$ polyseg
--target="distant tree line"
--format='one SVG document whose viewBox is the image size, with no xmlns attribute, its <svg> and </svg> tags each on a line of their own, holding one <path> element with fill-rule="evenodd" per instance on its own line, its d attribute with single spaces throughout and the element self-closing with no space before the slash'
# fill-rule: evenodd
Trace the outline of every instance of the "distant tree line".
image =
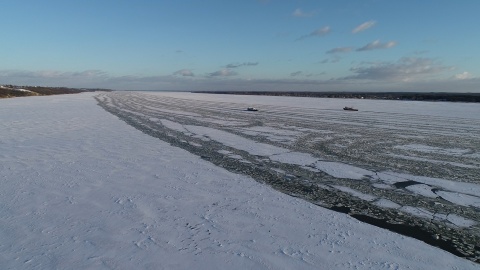
<svg viewBox="0 0 480 270">
<path fill-rule="evenodd" d="M 281 96 L 307 97 L 330 98 L 341 98 L 364 99 L 373 99 L 396 100 L 407 100 L 430 101 L 466 102 L 480 102 L 480 93 L 453 93 L 433 92 L 429 93 L 417 92 L 299 92 L 291 91 L 287 92 L 279 91 L 278 92 L 274 91 L 198 91 L 196 93 L 226 94 L 245 95 Z"/>
</svg>

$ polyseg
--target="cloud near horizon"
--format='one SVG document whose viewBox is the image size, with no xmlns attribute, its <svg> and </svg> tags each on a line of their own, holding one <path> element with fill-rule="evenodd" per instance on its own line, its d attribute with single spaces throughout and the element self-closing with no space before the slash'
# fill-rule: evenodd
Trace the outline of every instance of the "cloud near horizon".
<svg viewBox="0 0 480 270">
<path fill-rule="evenodd" d="M 228 70 L 228 68 L 232 69 L 230 68 L 236 68 L 244 66 L 257 66 L 258 64 L 258 62 L 246 62 L 242 63 L 232 63 L 225 66 Z"/>
<path fill-rule="evenodd" d="M 297 72 L 293 72 L 289 75 L 292 77 L 293 77 L 297 76 L 302 75 L 302 71 L 295 71 Z"/>
<path fill-rule="evenodd" d="M 17 70 L 0 70 L 0 78 L 4 80 L 10 78 L 16 78 L 33 79 L 31 80 L 40 79 L 69 79 L 82 78 L 83 80 L 103 78 L 109 78 L 108 73 L 100 70 L 88 70 L 76 72 L 64 72 L 48 70 L 35 71 Z"/>
<path fill-rule="evenodd" d="M 395 62 L 372 63 L 367 66 L 354 67 L 349 70 L 357 75 L 354 75 L 345 77 L 341 79 L 361 79 L 368 80 L 391 81 L 397 81 L 406 82 L 419 80 L 424 80 L 432 76 L 451 69 L 451 67 L 444 66 L 432 59 L 428 58 L 404 57 Z"/>
<path fill-rule="evenodd" d="M 359 25 L 352 30 L 352 33 L 355 34 L 366 30 L 372 27 L 376 24 L 376 21 L 371 20 L 363 23 Z"/>
<path fill-rule="evenodd" d="M 472 74 L 468 72 L 465 71 L 465 72 L 458 74 L 457 74 L 453 77 L 458 80 L 463 80 L 472 78 Z"/>
<path fill-rule="evenodd" d="M 91 70 L 76 72 L 5 70 L 0 70 L 0 84 L 5 84 L 39 86 L 61 86 L 77 88 L 103 88 L 117 90 L 155 90 L 198 91 L 205 90 L 218 91 L 222 90 L 239 91 L 251 90 L 268 91 L 391 91 L 465 92 L 480 93 L 480 77 L 473 77 L 468 71 L 443 79 L 436 75 L 452 71 L 453 67 L 445 66 L 433 59 L 425 58 L 402 58 L 395 62 L 363 63 L 358 67 L 351 68 L 352 76 L 324 79 L 306 79 L 310 77 L 325 74 L 324 72 L 318 74 L 298 73 L 297 77 L 280 78 L 276 79 L 270 78 L 263 78 L 247 79 L 234 76 L 227 71 L 218 71 L 216 76 L 224 76 L 225 79 L 216 80 L 206 76 L 189 77 L 168 75 L 138 76 L 132 75 L 114 76 L 100 70 Z"/>
<path fill-rule="evenodd" d="M 366 51 L 378 49 L 386 49 L 391 48 L 397 45 L 397 42 L 395 41 L 390 41 L 385 43 L 381 43 L 380 40 L 376 40 L 362 47 L 357 49 L 356 51 Z"/>
<path fill-rule="evenodd" d="M 173 73 L 173 75 L 188 76 L 193 77 L 194 75 L 194 73 L 189 69 L 182 69 L 180 70 L 179 70 Z"/>
<path fill-rule="evenodd" d="M 237 75 L 237 73 L 227 68 L 225 68 L 211 73 L 209 73 L 207 77 L 224 77 L 233 76 Z"/>
</svg>

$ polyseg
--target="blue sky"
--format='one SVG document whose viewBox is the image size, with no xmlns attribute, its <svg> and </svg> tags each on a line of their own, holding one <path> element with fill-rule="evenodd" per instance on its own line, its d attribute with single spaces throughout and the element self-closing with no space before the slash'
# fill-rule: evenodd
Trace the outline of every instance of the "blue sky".
<svg viewBox="0 0 480 270">
<path fill-rule="evenodd" d="M 122 90 L 272 90 L 295 91 L 425 91 L 480 92 L 480 37 L 478 33 L 480 1 L 474 0 L 453 1 L 449 0 L 338 0 L 334 1 L 292 0 L 246 0 L 238 1 L 216 0 L 165 1 L 85 0 L 81 1 L 47 0 L 1 0 L 0 84 L 67 86 L 72 87 L 98 87 Z"/>
</svg>

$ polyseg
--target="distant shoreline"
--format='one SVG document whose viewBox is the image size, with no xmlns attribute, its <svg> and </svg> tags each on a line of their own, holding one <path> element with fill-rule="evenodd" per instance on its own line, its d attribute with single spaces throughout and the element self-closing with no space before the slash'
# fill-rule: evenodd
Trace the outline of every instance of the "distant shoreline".
<svg viewBox="0 0 480 270">
<path fill-rule="evenodd" d="M 459 102 L 480 103 L 480 93 L 455 93 L 433 92 L 429 93 L 417 92 L 298 92 L 290 91 L 286 92 L 280 91 L 277 92 L 273 91 L 193 91 L 193 93 L 223 94 L 244 95 L 278 96 L 308 97 L 323 98 L 339 98 L 362 99 L 398 100 L 432 101 L 455 102 Z"/>
<path fill-rule="evenodd" d="M 0 85 L 0 99 L 3 98 L 24 97 L 27 96 L 45 96 L 50 95 L 69 94 L 73 94 L 85 92 L 106 91 L 112 91 L 108 89 L 97 89 L 77 88 L 57 87 L 35 86 L 27 86 L 5 85 Z"/>
</svg>

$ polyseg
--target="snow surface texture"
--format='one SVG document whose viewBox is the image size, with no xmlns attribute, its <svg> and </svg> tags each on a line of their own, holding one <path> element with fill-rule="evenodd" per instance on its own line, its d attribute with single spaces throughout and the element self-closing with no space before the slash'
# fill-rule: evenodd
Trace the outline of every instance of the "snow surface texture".
<svg viewBox="0 0 480 270">
<path fill-rule="evenodd" d="M 73 95 L 21 98 L 0 100 L 0 255 L 0 269 L 313 269 L 478 269 L 478 265 L 416 240 L 356 221 L 347 215 L 336 213 L 275 191 L 245 176 L 230 173 L 185 151 L 142 133 L 97 106 L 92 93 Z"/>
</svg>

